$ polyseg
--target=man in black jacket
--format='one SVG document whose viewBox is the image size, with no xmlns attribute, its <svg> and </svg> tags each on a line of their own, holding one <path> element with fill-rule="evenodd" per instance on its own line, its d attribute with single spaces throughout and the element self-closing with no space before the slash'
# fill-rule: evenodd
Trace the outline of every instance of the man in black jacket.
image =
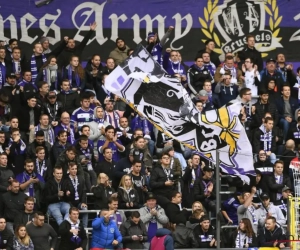
<svg viewBox="0 0 300 250">
<path fill-rule="evenodd" d="M 205 216 L 203 216 L 200 220 L 200 224 L 195 227 L 194 229 L 194 233 L 198 242 L 198 247 L 201 248 L 215 248 L 217 245 L 215 230 L 210 225 L 210 221 L 209 217 Z"/>
<path fill-rule="evenodd" d="M 252 106 L 252 114 L 251 127 L 252 129 L 257 128 L 261 125 L 262 120 L 265 116 L 266 113 L 269 112 L 274 120 L 274 126 L 277 126 L 278 122 L 278 115 L 277 108 L 275 104 L 275 103 L 269 101 L 269 95 L 267 90 L 262 88 L 259 92 L 259 98 L 257 102 Z"/>
<path fill-rule="evenodd" d="M 67 44 L 63 51 L 59 56 L 57 61 L 60 68 L 66 67 L 69 63 L 70 59 L 72 55 L 75 55 L 79 57 L 79 59 L 81 59 L 81 55 L 90 38 L 93 34 L 96 29 L 97 25 L 95 21 L 94 23 L 90 25 L 90 31 L 88 32 L 87 33 L 79 45 L 76 46 L 75 41 L 76 40 L 66 37 L 64 37 L 65 42 L 67 42 Z"/>
<path fill-rule="evenodd" d="M 288 175 L 283 174 L 283 168 L 284 164 L 283 161 L 279 160 L 275 162 L 274 169 L 274 174 L 273 174 L 267 178 L 267 185 L 269 189 L 270 200 L 273 202 L 280 199 L 282 195 L 282 188 L 285 186 L 291 187 L 291 181 Z"/>
<path fill-rule="evenodd" d="M 281 157 L 280 158 L 284 163 L 284 168 L 283 173 L 287 175 L 289 175 L 289 170 L 290 162 L 296 157 L 295 146 L 295 142 L 292 140 L 287 140 Z M 300 148 L 298 145 L 297 147 L 298 151 Z"/>
<path fill-rule="evenodd" d="M 282 230 L 282 228 L 277 226 L 275 218 L 271 216 L 266 219 L 265 227 L 259 230 L 258 236 L 259 246 L 262 247 L 272 247 L 285 248 L 287 243 L 283 242 L 279 242 L 286 240 L 286 237 Z"/>
<path fill-rule="evenodd" d="M 7 229 L 8 229 L 13 232 L 13 224 L 16 217 L 20 212 L 24 211 L 24 202 L 27 196 L 27 195 L 22 192 L 20 192 L 20 184 L 17 180 L 12 180 L 10 188 L 10 191 L 2 195 L 1 199 L 0 200 L 0 217 L 2 217 L 6 218 L 7 222 Z"/>
<path fill-rule="evenodd" d="M 174 192 L 173 190 L 170 196 L 171 200 L 165 207 L 165 211 L 168 218 L 171 223 L 176 224 L 180 222 L 182 222 L 186 223 L 189 214 L 187 210 L 186 209 L 180 210 L 180 206 L 182 199 L 182 194 L 175 190 Z"/>
<path fill-rule="evenodd" d="M 140 213 L 137 211 L 133 211 L 135 212 L 132 212 L 129 220 L 128 220 L 120 226 L 120 231 L 122 235 L 122 241 L 124 244 L 124 248 L 135 249 L 144 249 L 144 247 L 143 243 L 147 241 L 148 237 L 146 228 L 144 224 L 141 220 L 140 217 Z"/>
<path fill-rule="evenodd" d="M 86 193 L 84 180 L 83 176 L 81 176 L 77 175 L 77 166 L 74 162 L 70 162 L 69 165 L 69 171 L 68 169 L 69 174 L 64 180 L 63 182 L 62 189 L 66 196 L 66 200 L 70 203 L 72 207 L 75 207 L 81 210 L 87 210 L 86 199 Z M 87 227 L 88 221 L 88 214 L 84 213 L 82 217 L 83 225 L 85 227 Z"/>
<path fill-rule="evenodd" d="M 77 92 L 70 89 L 70 83 L 68 79 L 64 79 L 62 82 L 61 87 L 61 91 L 58 95 L 56 100 L 62 103 L 62 112 L 67 112 L 70 116 L 73 112 L 73 111 L 79 107 L 80 107 L 80 102 L 79 95 Z"/>
<path fill-rule="evenodd" d="M 194 191 L 194 195 L 195 201 L 200 201 L 206 209 L 207 210 L 212 211 L 216 211 L 215 202 L 216 195 L 215 190 L 215 181 L 213 177 L 213 169 L 208 166 L 206 166 L 202 169 L 203 173 L 203 176 L 195 181 Z"/>
<path fill-rule="evenodd" d="M 0 156 L 0 195 L 6 193 L 9 189 L 11 184 L 10 181 L 14 178 L 14 174 L 11 170 L 7 168 L 7 162 L 8 162 L 6 153 L 1 153 Z"/>
<path fill-rule="evenodd" d="M 43 131 L 41 130 L 39 131 L 37 131 L 35 135 L 35 140 L 27 146 L 27 153 L 26 151 L 27 158 L 34 159 L 36 158 L 36 148 L 39 146 L 44 148 L 45 152 L 45 159 L 49 159 L 50 155 L 51 148 L 51 144 L 50 143 L 45 141 L 45 136 Z"/>
<path fill-rule="evenodd" d="M 62 189 L 62 183 L 63 171 L 61 167 L 55 167 L 53 170 L 53 175 L 54 177 L 47 182 L 45 186 L 44 193 L 44 199 L 48 206 L 48 213 L 52 216 L 53 216 L 59 226 L 63 221 L 63 217 L 64 215 L 64 219 L 68 218 L 68 212 L 70 208 L 70 204 L 66 202 L 66 194 Z"/>
<path fill-rule="evenodd" d="M 87 244 L 87 237 L 86 232 L 82 224 L 79 219 L 79 211 L 80 210 L 75 207 L 73 207 L 69 209 L 69 218 L 65 219 L 61 224 L 59 228 L 59 233 L 61 236 L 61 240 L 59 249 L 64 250 L 74 249 L 81 250 L 85 249 Z"/>
<path fill-rule="evenodd" d="M 13 239 L 14 235 L 6 226 L 6 219 L 0 216 L 0 249 L 11 250 L 13 250 Z"/>
<path fill-rule="evenodd" d="M 14 221 L 14 228 L 15 228 L 19 225 L 26 225 L 32 222 L 35 215 L 34 212 L 34 205 L 35 201 L 33 197 L 26 197 L 24 203 L 25 211 L 19 212 Z"/>
<path fill-rule="evenodd" d="M 160 160 L 161 166 L 158 166 L 153 169 L 151 173 L 150 182 L 150 186 L 152 191 L 157 197 L 158 204 L 162 206 L 164 208 L 166 204 L 170 203 L 168 198 L 172 196 L 172 191 L 176 190 L 175 189 L 174 183 L 174 173 L 172 169 L 170 169 L 170 157 L 168 153 L 163 153 Z"/>
<path fill-rule="evenodd" d="M 205 43 L 205 49 L 201 50 L 198 51 L 196 57 L 201 56 L 202 56 L 203 53 L 206 52 L 210 54 L 210 59 L 213 64 L 217 67 L 221 64 L 219 57 L 219 56 L 220 55 L 213 51 L 215 48 L 215 43 L 212 39 L 208 39 Z"/>
<path fill-rule="evenodd" d="M 256 51 L 255 44 L 255 36 L 250 34 L 246 37 L 247 44 L 243 51 L 245 58 L 252 58 L 255 66 L 256 64 L 258 69 L 260 72 L 263 68 L 263 62 L 261 54 L 257 49 Z"/>
</svg>

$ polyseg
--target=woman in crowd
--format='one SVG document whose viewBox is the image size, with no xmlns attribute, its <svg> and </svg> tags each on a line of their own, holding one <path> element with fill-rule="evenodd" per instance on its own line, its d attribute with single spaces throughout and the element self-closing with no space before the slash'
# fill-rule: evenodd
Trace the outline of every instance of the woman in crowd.
<svg viewBox="0 0 300 250">
<path fill-rule="evenodd" d="M 85 85 L 85 72 L 81 65 L 77 56 L 72 56 L 70 60 L 70 64 L 64 69 L 63 79 L 68 79 L 70 83 L 71 89 L 74 91 L 80 91 L 84 89 L 85 88 L 89 89 L 93 89 L 92 87 L 86 86 Z"/>
<path fill-rule="evenodd" d="M 119 209 L 126 209 L 139 208 L 139 198 L 137 190 L 135 190 L 130 176 L 128 175 L 124 175 L 121 179 L 118 191 Z"/>
<path fill-rule="evenodd" d="M 32 241 L 26 231 L 26 227 L 23 225 L 18 225 L 15 230 L 15 233 L 13 241 L 13 250 L 34 250 L 34 246 Z"/>
<path fill-rule="evenodd" d="M 258 245 L 257 238 L 253 230 L 250 220 L 247 218 L 242 218 L 236 231 L 232 234 L 231 243 L 231 247 L 234 248 L 250 248 L 257 247 Z"/>
<path fill-rule="evenodd" d="M 116 194 L 114 189 L 111 187 L 108 176 L 106 174 L 102 173 L 100 173 L 97 180 L 97 186 L 92 186 L 91 191 L 94 195 L 94 208 L 97 209 L 101 210 L 104 208 L 108 209 L 108 201 L 110 197 L 117 197 L 117 194 Z"/>
<path fill-rule="evenodd" d="M 48 83 L 50 88 L 50 90 L 59 90 L 59 88 L 61 81 L 60 77 L 61 75 L 58 70 L 57 60 L 55 56 L 50 56 L 40 70 L 35 82 L 35 84 L 36 86 L 39 81 L 44 81 Z"/>
</svg>

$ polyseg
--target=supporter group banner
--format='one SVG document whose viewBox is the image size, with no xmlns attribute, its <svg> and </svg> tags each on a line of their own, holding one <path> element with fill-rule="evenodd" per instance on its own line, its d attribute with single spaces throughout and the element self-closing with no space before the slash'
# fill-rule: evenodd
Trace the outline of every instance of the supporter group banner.
<svg viewBox="0 0 300 250">
<path fill-rule="evenodd" d="M 167 135 L 176 139 L 191 148 L 200 152 L 201 156 L 207 158 L 216 165 L 216 151 L 220 151 L 220 166 L 225 173 L 240 176 L 245 182 L 249 182 L 249 178 L 245 174 L 254 174 L 252 152 L 252 148 L 244 129 L 238 117 L 241 109 L 241 104 L 237 103 L 227 107 L 225 106 L 217 110 L 208 111 L 201 114 L 196 108 L 187 92 L 180 82 L 176 79 L 165 76 L 163 70 L 160 66 L 140 44 L 136 49 L 131 57 L 116 68 L 105 80 L 105 85 L 106 89 L 120 97 L 132 107 L 145 117 L 161 131 Z"/>
<path fill-rule="evenodd" d="M 279 52 L 286 54 L 287 60 L 291 62 L 300 61 L 300 31 L 300 11 L 297 0 L 187 0 L 183 1 L 175 0 L 93 0 L 89 1 L 73 0 L 0 0 L 0 39 L 7 41 L 11 38 L 18 38 L 26 49 L 26 53 L 30 53 L 32 43 L 38 41 L 41 36 L 49 36 L 51 44 L 55 45 L 65 36 L 72 37 L 80 43 L 89 28 L 89 24 L 96 20 L 98 24 L 95 35 L 90 40 L 84 52 L 84 58 L 98 52 L 104 59 L 115 46 L 115 41 L 117 37 L 123 38 L 129 47 L 135 48 L 138 43 L 146 44 L 146 38 L 149 31 L 157 32 L 160 39 L 169 26 L 175 26 L 174 31 L 166 46 L 181 52 L 185 61 L 193 61 L 196 51 L 204 47 L 203 42 L 211 38 L 216 41 L 216 53 L 239 51 L 244 45 L 246 35 L 250 33 L 255 35 L 257 43 L 257 49 L 261 51 L 264 57 L 274 55 Z"/>
</svg>

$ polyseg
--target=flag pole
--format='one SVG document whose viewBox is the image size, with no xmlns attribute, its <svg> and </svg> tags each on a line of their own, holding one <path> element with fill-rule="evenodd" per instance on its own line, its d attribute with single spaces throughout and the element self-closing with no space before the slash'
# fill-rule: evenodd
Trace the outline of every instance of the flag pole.
<svg viewBox="0 0 300 250">
<path fill-rule="evenodd" d="M 216 150 L 216 235 L 217 245 L 217 249 L 220 249 L 221 231 L 221 225 L 220 221 L 218 217 L 218 214 L 220 210 L 220 193 L 221 189 L 220 173 L 220 162 L 219 150 Z"/>
</svg>

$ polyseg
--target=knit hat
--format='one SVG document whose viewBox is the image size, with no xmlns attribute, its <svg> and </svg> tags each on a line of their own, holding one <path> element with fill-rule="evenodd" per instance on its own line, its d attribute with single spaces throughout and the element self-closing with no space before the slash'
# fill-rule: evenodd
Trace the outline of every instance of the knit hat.
<svg viewBox="0 0 300 250">
<path fill-rule="evenodd" d="M 166 146 L 164 147 L 162 152 L 164 153 L 168 153 L 173 150 L 174 150 L 173 146 L 167 145 L 169 146 Z"/>
<path fill-rule="evenodd" d="M 49 42 L 49 39 L 46 37 L 41 37 L 40 42 L 42 44 L 47 41 Z"/>
<path fill-rule="evenodd" d="M 116 39 L 116 45 L 120 39 L 122 41 L 125 43 L 124 39 L 123 39 L 119 37 Z"/>
<path fill-rule="evenodd" d="M 153 32 L 149 32 L 148 35 L 147 39 L 149 40 L 149 38 L 154 37 L 155 37 L 155 33 Z"/>
</svg>

